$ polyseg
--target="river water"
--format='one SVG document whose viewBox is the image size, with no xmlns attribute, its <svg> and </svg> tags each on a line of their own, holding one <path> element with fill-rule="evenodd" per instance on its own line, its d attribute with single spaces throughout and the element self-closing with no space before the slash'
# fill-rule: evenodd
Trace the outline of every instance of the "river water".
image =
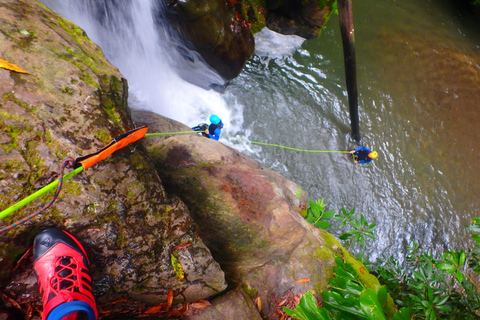
<svg viewBox="0 0 480 320">
<path fill-rule="evenodd" d="M 89 37 L 101 46 L 107 57 L 129 81 L 130 107 L 151 110 L 191 126 L 206 121 L 210 114 L 217 113 L 225 123 L 221 142 L 234 147 L 297 183 L 314 199 L 324 198 L 329 210 L 352 209 L 376 224 L 376 239 L 368 245 L 367 252 L 372 260 L 382 254 L 402 257 L 406 245 L 415 240 L 426 250 L 442 251 L 447 247 L 462 248 L 470 237 L 465 228 L 471 218 L 480 216 L 480 178 L 478 154 L 480 150 L 480 113 L 477 106 L 480 96 L 480 28 L 473 19 L 460 19 L 455 9 L 442 1 L 394 0 L 354 2 L 353 7 L 356 43 L 361 143 L 378 151 L 380 157 L 368 166 L 355 166 L 342 153 L 307 153 L 266 146 L 253 145 L 231 137 L 237 137 L 303 149 L 326 150 L 346 150 L 357 146 L 350 138 L 348 107 L 338 17 L 334 14 L 319 39 L 306 41 L 294 36 L 282 36 L 265 30 L 256 36 L 256 54 L 250 59 L 241 75 L 232 81 L 223 94 L 205 88 L 205 83 L 219 81 L 217 76 L 199 63 L 183 67 L 175 47 L 176 39 L 166 25 L 160 31 L 154 28 L 151 12 L 161 10 L 153 0 L 131 3 L 119 13 L 110 11 L 105 5 L 98 23 L 99 12 L 91 12 L 78 1 L 43 0 L 51 7 L 86 30 Z"/>
</svg>

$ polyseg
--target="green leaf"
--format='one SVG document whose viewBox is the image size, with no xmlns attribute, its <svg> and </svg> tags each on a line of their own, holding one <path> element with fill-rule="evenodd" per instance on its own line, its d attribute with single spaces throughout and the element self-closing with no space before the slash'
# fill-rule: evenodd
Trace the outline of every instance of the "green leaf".
<svg viewBox="0 0 480 320">
<path fill-rule="evenodd" d="M 476 266 L 473 270 L 475 273 L 480 274 L 480 266 Z"/>
<path fill-rule="evenodd" d="M 466 260 L 466 255 L 464 251 L 462 250 L 461 250 L 459 259 L 458 260 L 458 264 L 460 267 L 464 265 Z"/>
<path fill-rule="evenodd" d="M 339 237 L 340 240 L 345 240 L 349 239 L 350 235 L 351 236 L 353 235 L 349 232 L 346 232 L 341 235 Z"/>
<path fill-rule="evenodd" d="M 356 316 L 359 319 L 364 319 L 369 320 L 362 311 L 360 307 L 359 299 L 355 297 L 350 297 L 344 298 L 339 294 L 335 292 L 331 291 L 324 291 L 320 294 L 322 295 L 323 303 L 324 307 L 328 310 L 336 310 Z"/>
<path fill-rule="evenodd" d="M 354 281 L 347 279 L 343 277 L 338 277 L 334 278 L 330 278 L 329 282 L 332 286 L 336 288 L 341 289 L 347 293 L 348 294 L 352 294 L 358 296 L 360 295 L 364 288 L 358 284 Z"/>
<path fill-rule="evenodd" d="M 456 276 L 457 280 L 461 283 L 463 282 L 464 277 L 463 273 L 459 270 L 456 271 Z"/>
<path fill-rule="evenodd" d="M 452 311 L 452 308 L 448 306 L 438 306 L 435 308 L 443 312 L 448 313 Z"/>
<path fill-rule="evenodd" d="M 370 231 L 366 231 L 365 230 L 364 235 L 372 239 L 376 239 L 375 238 L 374 234 Z"/>
<path fill-rule="evenodd" d="M 431 302 L 430 302 L 426 300 L 421 300 L 421 304 L 425 307 L 428 308 L 432 307 L 432 306 Z"/>
<path fill-rule="evenodd" d="M 455 272 L 456 270 L 456 268 L 454 264 L 445 262 L 441 262 L 436 264 L 436 267 L 450 274 Z"/>
<path fill-rule="evenodd" d="M 377 290 L 377 294 L 379 301 L 381 304 L 383 309 L 385 309 L 387 305 L 388 297 L 388 291 L 386 286 L 381 286 L 376 288 Z"/>
<path fill-rule="evenodd" d="M 333 211 L 328 211 L 324 212 L 324 213 L 322 217 L 324 219 L 328 219 L 334 216 L 335 212 Z"/>
<path fill-rule="evenodd" d="M 436 306 L 440 306 L 446 303 L 450 297 L 451 296 L 447 295 L 445 296 L 441 299 L 441 300 L 436 303 Z"/>
<path fill-rule="evenodd" d="M 470 237 L 478 243 L 480 243 L 480 236 L 479 234 L 475 234 Z"/>
<path fill-rule="evenodd" d="M 378 298 L 377 294 L 374 289 L 368 288 L 363 291 L 360 295 L 360 306 L 362 310 L 366 315 L 368 319 L 373 320 L 386 320 L 384 313 Z"/>
<path fill-rule="evenodd" d="M 364 216 L 363 217 L 363 213 L 360 218 L 361 225 L 363 226 L 367 226 L 368 224 Z"/>
<path fill-rule="evenodd" d="M 325 308 L 319 307 L 315 298 L 312 292 L 308 290 L 303 296 L 299 303 L 294 310 L 292 310 L 286 307 L 283 307 L 283 311 L 293 318 L 303 320 L 329 320 L 331 319 L 328 312 Z"/>
<path fill-rule="evenodd" d="M 357 281 L 357 272 L 353 267 L 352 265 L 344 263 L 340 257 L 336 255 L 335 256 L 336 267 L 334 269 L 334 273 L 339 277 L 344 277 L 351 280 L 356 281 Z"/>
<path fill-rule="evenodd" d="M 330 228 L 331 224 L 328 222 L 321 220 L 320 220 L 316 222 L 316 225 L 320 228 L 325 229 L 325 230 Z"/>
<path fill-rule="evenodd" d="M 394 316 L 392 320 L 410 320 L 411 318 L 411 310 L 405 307 L 403 308 L 401 308 Z"/>
</svg>

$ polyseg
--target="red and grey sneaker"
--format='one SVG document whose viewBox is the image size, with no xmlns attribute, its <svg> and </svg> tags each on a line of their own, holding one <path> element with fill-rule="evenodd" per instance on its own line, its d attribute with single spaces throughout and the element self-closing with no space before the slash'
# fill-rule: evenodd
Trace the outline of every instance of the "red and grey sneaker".
<svg viewBox="0 0 480 320">
<path fill-rule="evenodd" d="M 43 320 L 72 320 L 83 319 L 94 320 L 98 318 L 97 310 L 91 287 L 91 278 L 89 274 L 89 262 L 87 256 L 83 247 L 77 239 L 67 232 L 60 229 L 53 228 L 42 231 L 35 237 L 33 253 L 34 259 L 34 268 L 37 275 L 44 306 L 42 317 Z"/>
</svg>

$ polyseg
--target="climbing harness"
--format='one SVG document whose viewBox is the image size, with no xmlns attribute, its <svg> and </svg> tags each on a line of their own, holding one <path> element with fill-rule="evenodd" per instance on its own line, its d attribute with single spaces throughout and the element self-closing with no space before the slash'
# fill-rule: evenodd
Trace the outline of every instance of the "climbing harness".
<svg viewBox="0 0 480 320">
<path fill-rule="evenodd" d="M 126 132 L 116 137 L 106 146 L 100 150 L 85 156 L 82 156 L 75 159 L 68 157 L 64 160 L 57 180 L 51 183 L 34 193 L 4 210 L 0 212 L 0 220 L 1 220 L 34 200 L 50 191 L 56 187 L 56 191 L 51 199 L 43 208 L 28 216 L 16 222 L 4 227 L 0 227 L 0 233 L 7 231 L 41 214 L 54 203 L 60 192 L 64 181 L 69 179 L 83 171 L 91 167 L 98 162 L 105 159 L 113 153 L 145 137 L 164 136 L 184 134 L 203 133 L 208 125 L 203 123 L 193 128 L 193 131 L 170 132 L 160 133 L 147 133 L 148 127 L 144 126 Z M 299 149 L 276 144 L 272 144 L 249 140 L 228 135 L 230 138 L 255 144 L 277 147 L 295 151 L 319 153 L 351 153 L 348 151 L 318 150 Z M 64 176 L 64 168 L 73 168 L 74 170 Z"/>
</svg>

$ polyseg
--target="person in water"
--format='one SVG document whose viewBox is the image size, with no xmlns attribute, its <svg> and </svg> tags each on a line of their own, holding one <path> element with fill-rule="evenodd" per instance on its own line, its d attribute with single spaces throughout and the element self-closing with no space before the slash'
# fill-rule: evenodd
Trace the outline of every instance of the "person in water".
<svg viewBox="0 0 480 320">
<path fill-rule="evenodd" d="M 212 115 L 211 117 L 210 115 L 210 121 L 211 123 L 205 131 L 205 135 L 210 138 L 215 140 L 219 140 L 219 139 L 221 132 L 222 127 L 223 129 L 223 124 L 220 118 L 216 115 Z"/>
<path fill-rule="evenodd" d="M 362 146 L 354 150 L 351 150 L 350 152 L 355 163 L 358 164 L 366 164 L 377 158 L 377 152 Z"/>
</svg>

